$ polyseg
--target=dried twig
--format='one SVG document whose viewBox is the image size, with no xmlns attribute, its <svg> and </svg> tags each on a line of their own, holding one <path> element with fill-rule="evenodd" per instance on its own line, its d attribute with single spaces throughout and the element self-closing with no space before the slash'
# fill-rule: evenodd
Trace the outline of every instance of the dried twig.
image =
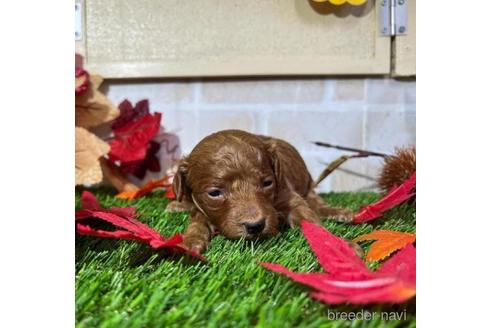
<svg viewBox="0 0 492 328">
<path fill-rule="evenodd" d="M 329 148 L 333 148 L 347 151 L 356 152 L 360 154 L 364 154 L 370 156 L 388 157 L 393 155 L 386 154 L 372 151 L 358 149 L 349 147 L 334 145 L 328 143 L 316 141 L 316 142 L 313 141 L 312 143 L 318 146 L 326 147 Z"/>
<path fill-rule="evenodd" d="M 354 155 L 347 156 L 349 155 L 344 155 L 336 159 L 329 164 L 322 172 L 318 178 L 315 183 L 315 186 L 317 186 L 329 175 L 341 165 L 349 159 L 354 158 L 361 158 L 371 156 L 371 154 L 365 154 L 362 153 Z"/>
</svg>

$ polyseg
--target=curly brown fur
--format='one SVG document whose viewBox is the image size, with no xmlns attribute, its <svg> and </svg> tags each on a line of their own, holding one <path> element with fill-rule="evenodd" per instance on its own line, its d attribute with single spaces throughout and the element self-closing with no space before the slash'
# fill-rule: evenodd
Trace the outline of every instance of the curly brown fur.
<svg viewBox="0 0 492 328">
<path fill-rule="evenodd" d="M 387 193 L 396 186 L 400 185 L 412 175 L 416 170 L 416 148 L 415 146 L 408 148 L 395 148 L 395 155 L 386 157 L 378 182 L 380 187 L 383 192 Z"/>
<path fill-rule="evenodd" d="M 303 219 L 320 224 L 320 216 L 328 216 L 341 221 L 348 222 L 352 221 L 352 213 L 348 210 L 330 207 L 313 191 L 314 184 L 305 164 L 296 149 L 285 141 L 269 137 L 251 134 L 240 130 L 225 130 L 213 134 L 203 139 L 192 151 L 190 155 L 181 160 L 173 184 L 178 203 L 170 203 L 168 208 L 172 211 L 190 209 L 190 223 L 184 235 L 184 242 L 186 246 L 198 252 L 202 252 L 207 248 L 209 241 L 216 231 L 230 238 L 263 238 L 277 234 L 282 225 L 295 226 Z"/>
</svg>

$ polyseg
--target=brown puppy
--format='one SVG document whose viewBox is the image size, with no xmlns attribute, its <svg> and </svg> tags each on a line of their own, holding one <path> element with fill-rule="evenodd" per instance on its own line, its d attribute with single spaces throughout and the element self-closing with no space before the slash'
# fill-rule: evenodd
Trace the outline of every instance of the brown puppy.
<svg viewBox="0 0 492 328">
<path fill-rule="evenodd" d="M 203 139 L 192 151 L 190 155 L 181 160 L 173 185 L 178 200 L 169 204 L 167 210 L 171 212 L 191 209 L 189 226 L 184 235 L 184 242 L 186 246 L 198 252 L 203 252 L 208 246 L 209 241 L 216 230 L 229 238 L 261 238 L 277 234 L 281 225 L 285 224 L 291 227 L 299 224 L 302 218 L 320 224 L 320 215 L 349 223 L 352 219 L 352 213 L 345 209 L 329 207 L 314 191 L 314 183 L 303 160 L 295 148 L 286 142 L 275 138 L 251 134 L 240 130 L 225 130 L 213 134 Z"/>
</svg>

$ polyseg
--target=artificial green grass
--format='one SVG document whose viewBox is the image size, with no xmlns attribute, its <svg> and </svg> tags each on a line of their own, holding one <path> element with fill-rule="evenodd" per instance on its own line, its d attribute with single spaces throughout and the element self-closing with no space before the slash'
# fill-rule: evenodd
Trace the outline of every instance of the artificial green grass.
<svg viewBox="0 0 492 328">
<path fill-rule="evenodd" d="M 282 264 L 294 271 L 315 272 L 321 269 L 300 230 L 296 227 L 273 238 L 260 242 L 226 240 L 221 235 L 213 239 L 209 249 L 204 255 L 209 263 L 202 263 L 181 257 L 159 256 L 137 242 L 82 236 L 76 236 L 76 319 L 77 327 L 305 327 L 416 327 L 415 301 L 396 306 L 384 305 L 366 306 L 330 306 L 312 299 L 308 295 L 309 289 L 279 274 L 267 270 L 257 264 L 257 260 Z M 160 191 L 148 197 L 129 201 L 114 199 L 114 192 L 108 189 L 92 190 L 103 206 L 131 206 L 136 208 L 141 220 L 166 236 L 185 231 L 188 213 L 169 214 L 164 212 L 167 202 Z M 415 233 L 415 208 L 403 204 L 371 224 L 347 225 L 326 220 L 323 225 L 336 235 L 350 239 L 377 229 L 389 229 Z M 358 210 L 359 206 L 376 200 L 380 197 L 374 193 L 332 193 L 323 196 L 330 204 Z M 362 309 L 376 313 L 372 320 L 330 320 L 329 312 L 358 312 Z M 405 313 L 406 320 L 382 320 L 380 311 Z M 80 205 L 80 191 L 76 192 L 76 207 Z"/>
</svg>

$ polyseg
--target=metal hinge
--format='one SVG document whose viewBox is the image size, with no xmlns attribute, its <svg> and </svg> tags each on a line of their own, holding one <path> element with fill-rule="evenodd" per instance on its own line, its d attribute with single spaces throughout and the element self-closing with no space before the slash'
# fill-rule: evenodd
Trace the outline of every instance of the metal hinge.
<svg viewBox="0 0 492 328">
<path fill-rule="evenodd" d="M 379 5 L 381 6 L 380 11 L 379 25 L 380 29 L 380 35 L 385 36 L 405 35 L 407 32 L 407 2 L 410 0 L 378 0 Z"/>
</svg>

